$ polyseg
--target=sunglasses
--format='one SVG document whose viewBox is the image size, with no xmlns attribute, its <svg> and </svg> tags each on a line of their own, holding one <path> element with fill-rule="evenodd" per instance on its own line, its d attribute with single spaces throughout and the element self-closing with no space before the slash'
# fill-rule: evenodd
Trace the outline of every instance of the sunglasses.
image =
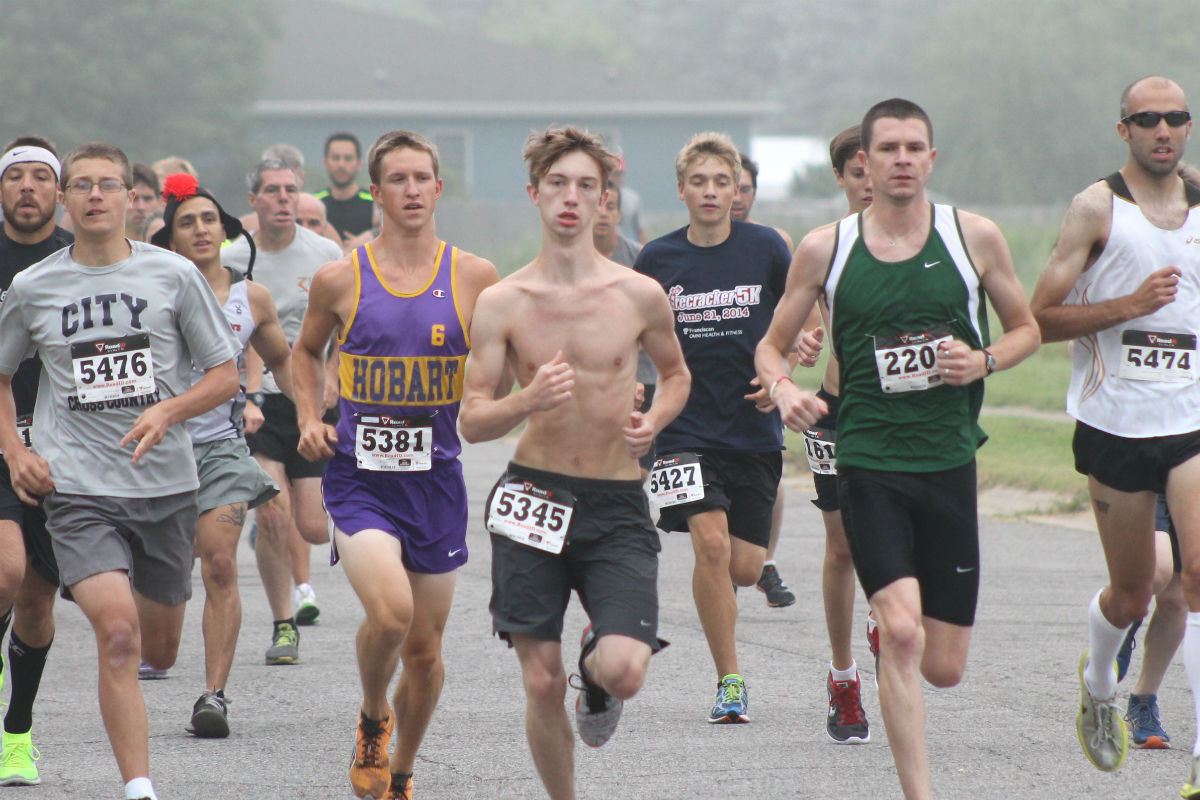
<svg viewBox="0 0 1200 800">
<path fill-rule="evenodd" d="M 1180 111 L 1158 112 L 1148 111 L 1138 112 L 1124 117 L 1121 121 L 1127 125 L 1132 123 L 1142 128 L 1149 129 L 1157 127 L 1160 121 L 1165 119 L 1169 127 L 1180 127 L 1192 119 L 1189 111 Z"/>
</svg>

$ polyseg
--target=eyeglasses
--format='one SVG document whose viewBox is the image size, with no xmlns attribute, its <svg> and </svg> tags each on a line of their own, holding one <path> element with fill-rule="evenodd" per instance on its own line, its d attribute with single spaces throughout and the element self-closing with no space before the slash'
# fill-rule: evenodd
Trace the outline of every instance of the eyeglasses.
<svg viewBox="0 0 1200 800">
<path fill-rule="evenodd" d="M 95 186 L 99 186 L 103 193 L 116 193 L 121 191 L 126 188 L 125 183 L 118 179 L 105 179 L 95 182 L 89 179 L 78 179 L 67 184 L 65 191 L 70 194 L 83 195 L 89 195 Z"/>
<path fill-rule="evenodd" d="M 1162 112 L 1144 111 L 1128 115 L 1120 120 L 1127 125 L 1132 123 L 1142 128 L 1149 129 L 1157 127 L 1160 121 L 1165 119 L 1169 127 L 1179 127 L 1191 120 L 1190 112 L 1181 110 L 1177 111 Z"/>
</svg>

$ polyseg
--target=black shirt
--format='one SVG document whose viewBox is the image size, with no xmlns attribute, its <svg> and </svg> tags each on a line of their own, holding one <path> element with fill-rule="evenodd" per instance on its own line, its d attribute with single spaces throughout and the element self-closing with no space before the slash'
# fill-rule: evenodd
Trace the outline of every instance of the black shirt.
<svg viewBox="0 0 1200 800">
<path fill-rule="evenodd" d="M 342 237 L 359 235 L 373 227 L 374 202 L 369 192 L 361 189 L 352 197 L 346 200 L 337 200 L 333 198 L 328 189 L 314 195 L 325 205 L 328 221 Z"/>
</svg>

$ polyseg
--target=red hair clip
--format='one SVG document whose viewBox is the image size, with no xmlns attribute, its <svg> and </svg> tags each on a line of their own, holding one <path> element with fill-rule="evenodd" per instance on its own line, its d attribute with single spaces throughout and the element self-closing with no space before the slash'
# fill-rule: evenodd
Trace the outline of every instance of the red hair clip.
<svg viewBox="0 0 1200 800">
<path fill-rule="evenodd" d="M 199 187 L 198 181 L 195 176 L 183 173 L 168 175 L 164 180 L 162 194 L 164 199 L 168 201 L 173 200 L 180 202 L 195 196 Z"/>
</svg>

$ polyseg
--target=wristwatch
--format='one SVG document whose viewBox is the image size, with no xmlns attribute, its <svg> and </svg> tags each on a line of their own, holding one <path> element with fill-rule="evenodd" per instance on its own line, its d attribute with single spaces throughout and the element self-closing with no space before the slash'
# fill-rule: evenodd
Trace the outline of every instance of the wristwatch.
<svg viewBox="0 0 1200 800">
<path fill-rule="evenodd" d="M 258 392 L 248 393 L 246 398 L 260 408 L 263 406 L 265 399 L 265 393 L 259 390 Z"/>
<path fill-rule="evenodd" d="M 997 363 L 995 358 L 985 347 L 981 350 L 985 357 L 985 365 L 986 375 L 991 375 L 996 369 L 996 365 Z"/>
</svg>

